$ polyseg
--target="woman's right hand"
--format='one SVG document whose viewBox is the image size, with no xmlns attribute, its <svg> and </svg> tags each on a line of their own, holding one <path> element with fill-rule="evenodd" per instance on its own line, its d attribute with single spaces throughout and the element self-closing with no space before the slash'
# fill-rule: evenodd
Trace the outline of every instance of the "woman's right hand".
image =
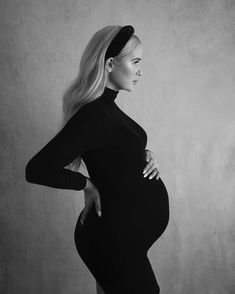
<svg viewBox="0 0 235 294">
<path fill-rule="evenodd" d="M 87 182 L 85 187 L 84 190 L 85 206 L 82 212 L 82 214 L 80 219 L 82 226 L 84 222 L 87 214 L 89 210 L 92 206 L 94 203 L 96 210 L 97 214 L 101 217 L 101 208 L 100 195 L 98 190 L 95 186 L 90 180 L 91 179 L 87 178 Z"/>
</svg>

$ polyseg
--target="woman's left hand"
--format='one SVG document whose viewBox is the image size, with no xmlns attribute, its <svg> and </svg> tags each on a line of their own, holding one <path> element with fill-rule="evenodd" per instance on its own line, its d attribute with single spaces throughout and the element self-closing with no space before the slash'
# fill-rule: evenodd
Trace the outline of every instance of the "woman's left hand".
<svg viewBox="0 0 235 294">
<path fill-rule="evenodd" d="M 147 177 L 149 174 L 149 179 L 156 177 L 157 181 L 159 179 L 160 175 L 159 171 L 155 165 L 155 154 L 151 151 L 146 149 L 145 151 L 146 159 L 147 163 L 143 171 L 144 177 Z"/>
</svg>

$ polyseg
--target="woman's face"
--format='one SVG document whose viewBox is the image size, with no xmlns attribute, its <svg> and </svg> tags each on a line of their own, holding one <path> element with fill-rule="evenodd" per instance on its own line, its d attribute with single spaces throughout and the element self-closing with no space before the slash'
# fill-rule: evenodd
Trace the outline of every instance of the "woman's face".
<svg viewBox="0 0 235 294">
<path fill-rule="evenodd" d="M 109 67 L 110 71 L 108 75 L 108 80 L 106 86 L 117 91 L 122 90 L 132 91 L 134 86 L 139 79 L 142 73 L 140 69 L 140 61 L 142 58 L 143 53 L 143 49 L 141 44 L 139 44 L 133 51 L 132 53 L 125 57 L 124 58 L 123 60 L 119 62 L 112 58 L 112 65 Z"/>
</svg>

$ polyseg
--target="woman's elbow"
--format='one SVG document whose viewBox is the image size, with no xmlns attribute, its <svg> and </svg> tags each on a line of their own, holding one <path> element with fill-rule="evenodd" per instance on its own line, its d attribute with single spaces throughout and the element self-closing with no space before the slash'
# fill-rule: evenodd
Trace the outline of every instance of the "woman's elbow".
<svg viewBox="0 0 235 294">
<path fill-rule="evenodd" d="M 33 183 L 37 183 L 38 181 L 38 176 L 37 171 L 38 169 L 34 164 L 32 160 L 30 160 L 27 164 L 25 168 L 25 178 L 27 182 Z"/>
</svg>

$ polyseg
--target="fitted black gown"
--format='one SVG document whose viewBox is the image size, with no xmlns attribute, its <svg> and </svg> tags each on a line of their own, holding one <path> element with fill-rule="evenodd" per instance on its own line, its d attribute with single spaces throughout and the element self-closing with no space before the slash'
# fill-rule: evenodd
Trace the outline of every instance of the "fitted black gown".
<svg viewBox="0 0 235 294">
<path fill-rule="evenodd" d="M 81 172 L 75 172 L 65 168 L 70 162 L 80 155 L 85 163 L 92 183 L 96 186 L 100 194 L 102 213 L 101 218 L 97 215 L 94 205 L 90 210 L 82 226 L 80 222 L 81 212 L 78 218 L 74 234 L 74 238 L 77 250 L 80 256 L 106 294 L 157 294 L 160 290 L 147 255 L 148 250 L 164 231 L 169 221 L 169 209 L 168 194 L 165 186 L 161 179 L 143 177 L 143 170 L 146 165 L 145 150 L 147 142 L 147 135 L 144 129 L 122 111 L 114 102 L 119 92 L 106 87 L 102 95 L 95 100 L 86 104 L 78 110 L 59 133 L 41 150 L 29 161 L 26 167 L 26 179 L 30 182 L 63 189 L 82 190 L 86 185 L 86 178 Z"/>
</svg>

